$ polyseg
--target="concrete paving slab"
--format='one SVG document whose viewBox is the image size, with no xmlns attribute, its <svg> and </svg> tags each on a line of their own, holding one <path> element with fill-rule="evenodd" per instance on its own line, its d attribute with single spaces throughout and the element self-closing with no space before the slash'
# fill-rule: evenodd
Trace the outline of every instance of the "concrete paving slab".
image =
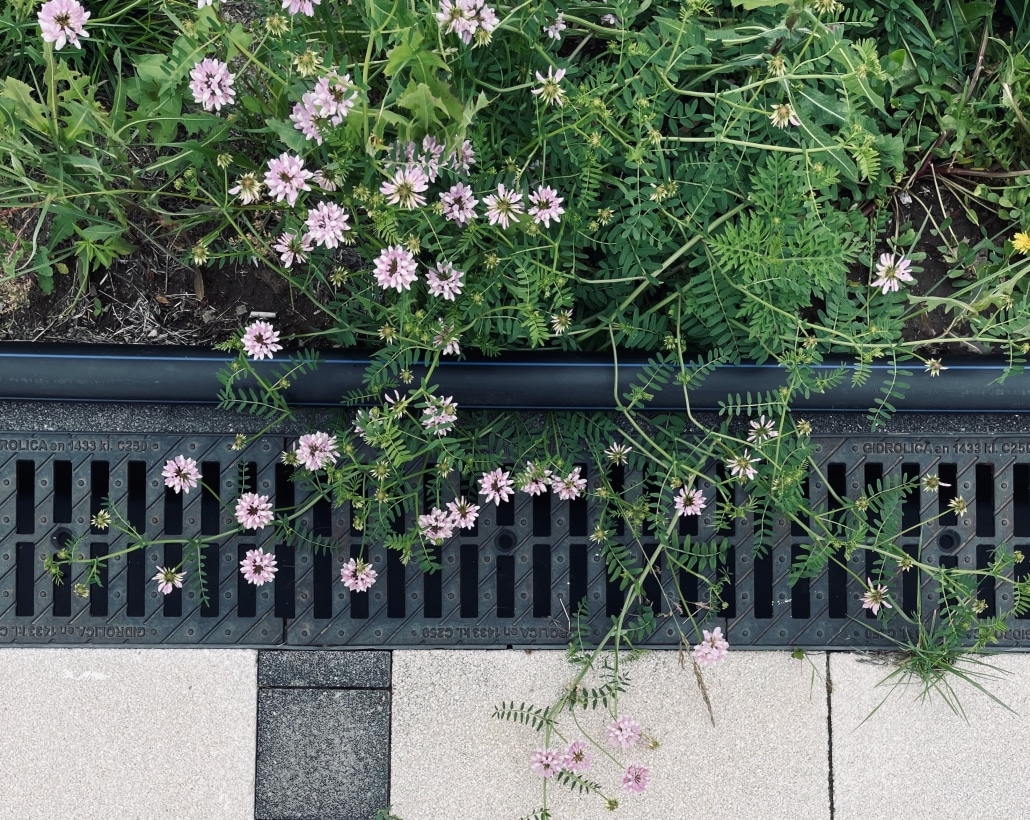
<svg viewBox="0 0 1030 820">
<path fill-rule="evenodd" d="M 255 815 L 260 820 L 368 820 L 388 804 L 390 724 L 390 696 L 388 691 L 367 689 L 297 689 L 261 688 L 258 695 L 257 777 Z"/>
<path fill-rule="evenodd" d="M 993 819 L 1027 817 L 1027 798 L 1023 787 L 1030 769 L 1023 751 L 1030 740 L 1030 655 L 998 655 L 983 659 L 1002 671 L 994 680 L 982 681 L 987 689 L 1020 715 L 1016 716 L 967 684 L 953 681 L 954 690 L 967 718 L 958 717 L 937 694 L 928 701 L 920 699 L 921 686 L 916 682 L 890 691 L 890 684 L 877 686 L 894 668 L 854 654 L 831 654 L 830 665 L 833 690 L 831 702 L 835 819 L 842 820 L 874 816 L 901 820 L 933 818 Z M 869 714 L 887 698 L 871 718 Z"/>
<path fill-rule="evenodd" d="M 258 652 L 258 685 L 264 687 L 375 688 L 387 688 L 390 684 L 390 652 L 380 651 L 325 650 L 272 650 Z"/>
<path fill-rule="evenodd" d="M 249 650 L 204 650 L 80 648 L 7 648 L 0 650 L 0 722 L 5 736 L 0 748 L 0 815 L 21 820 L 64 818 L 143 820 L 228 820 L 253 817 L 255 736 L 256 652 Z"/>
<path fill-rule="evenodd" d="M 624 668 L 632 676 L 629 690 L 620 697 L 619 715 L 633 717 L 662 744 L 654 752 L 641 746 L 610 761 L 603 729 L 612 719 L 602 710 L 575 713 L 583 728 L 602 743 L 590 774 L 619 805 L 617 816 L 626 820 L 683 817 L 725 818 L 729 820 L 776 817 L 829 818 L 827 700 L 823 679 L 810 676 L 813 669 L 826 670 L 823 654 L 811 655 L 814 666 L 775 652 L 735 652 L 704 675 L 717 725 L 712 725 L 690 667 L 682 671 L 675 651 L 651 652 Z M 394 711 L 391 780 L 392 811 L 405 820 L 449 820 L 470 816 L 482 820 L 525 817 L 541 807 L 541 780 L 529 770 L 530 753 L 544 745 L 542 735 L 522 726 L 492 718 L 493 708 L 504 700 L 547 706 L 576 674 L 561 651 L 395 651 L 393 673 Z M 594 796 L 577 796 L 560 787 L 549 789 L 548 804 L 555 820 L 608 817 L 604 804 Z M 622 767 L 632 761 L 650 767 L 651 781 L 643 795 L 630 794 L 621 787 Z M 568 741 L 585 736 L 569 714 L 558 725 Z"/>
</svg>

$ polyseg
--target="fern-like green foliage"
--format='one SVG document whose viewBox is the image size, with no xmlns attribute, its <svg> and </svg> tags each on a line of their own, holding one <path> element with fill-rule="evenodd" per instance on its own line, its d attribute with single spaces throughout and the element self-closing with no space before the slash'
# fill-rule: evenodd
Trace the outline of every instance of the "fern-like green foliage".
<svg viewBox="0 0 1030 820">
<path fill-rule="evenodd" d="M 690 305 L 706 326 L 721 322 L 737 330 L 735 342 L 747 354 L 760 361 L 787 351 L 801 331 L 800 315 L 844 280 L 849 266 L 857 258 L 859 247 L 845 216 L 819 202 L 819 193 L 833 183 L 831 174 L 809 170 L 797 155 L 769 154 L 751 176 L 750 209 L 708 239 L 708 247 L 713 257 L 714 275 L 701 283 L 718 291 L 718 307 L 703 305 L 695 294 L 687 294 Z"/>
<path fill-rule="evenodd" d="M 500 720 L 514 722 L 531 728 L 535 731 L 542 731 L 547 728 L 553 728 L 554 719 L 547 709 L 537 708 L 523 702 L 518 705 L 513 701 L 503 703 L 494 709 L 493 717 Z"/>
</svg>

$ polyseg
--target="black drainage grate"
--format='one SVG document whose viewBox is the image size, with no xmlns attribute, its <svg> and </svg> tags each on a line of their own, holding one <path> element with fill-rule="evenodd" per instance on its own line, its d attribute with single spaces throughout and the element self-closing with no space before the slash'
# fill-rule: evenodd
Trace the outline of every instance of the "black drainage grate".
<svg viewBox="0 0 1030 820">
<path fill-rule="evenodd" d="M 569 639 L 569 615 L 584 597 L 590 606 L 590 638 L 600 638 L 623 601 L 620 590 L 606 580 L 603 560 L 588 539 L 595 521 L 592 502 L 520 495 L 505 505 L 485 507 L 476 528 L 438 549 L 443 571 L 427 576 L 374 544 L 366 553 L 381 579 L 368 593 L 349 593 L 338 580 L 339 567 L 358 550 L 348 510 L 333 510 L 323 501 L 307 512 L 306 527 L 339 543 L 337 554 L 315 556 L 276 544 L 272 528 L 227 539 L 203 552 L 212 595 L 204 606 L 194 586 L 163 597 L 150 580 L 157 565 L 177 565 L 189 537 L 220 532 L 232 524 L 231 509 L 198 489 L 183 498 L 165 489 L 160 473 L 166 459 L 181 453 L 197 460 L 206 483 L 227 503 L 245 490 L 268 494 L 280 508 L 304 502 L 303 492 L 277 458 L 290 441 L 270 437 L 233 452 L 231 437 L 209 436 L 49 434 L 7 434 L 0 434 L 0 640 L 9 643 L 192 644 L 266 646 L 407 646 L 562 645 Z M 951 514 L 903 539 L 902 548 L 935 565 L 985 569 L 1001 541 L 1030 555 L 1030 442 L 1024 436 L 935 436 L 931 439 L 908 436 L 814 437 L 822 480 L 811 478 L 806 489 L 815 508 L 829 507 L 828 483 L 838 495 L 856 498 L 875 480 L 936 474 L 951 486 L 936 494 L 913 492 L 903 504 L 903 528 L 939 514 L 956 493 L 973 500 L 962 517 Z M 858 579 L 874 573 L 865 550 L 854 551 L 847 569 L 832 567 L 819 577 L 788 586 L 789 568 L 806 543 L 803 533 L 778 520 L 771 522 L 771 549 L 756 559 L 750 546 L 754 521 L 745 519 L 723 533 L 732 544 L 726 565 L 712 567 L 711 577 L 723 578 L 726 609 L 708 619 L 723 626 L 733 646 L 829 648 L 886 645 L 861 607 Z M 126 536 L 88 529 L 106 496 L 139 532 L 166 542 L 141 552 L 113 557 L 86 599 L 72 592 L 82 572 L 55 586 L 41 560 L 72 538 L 87 533 L 80 549 L 92 556 L 113 555 L 129 546 Z M 650 645 L 676 645 L 679 625 L 690 633 L 689 624 L 678 612 L 692 607 L 698 586 L 681 577 L 682 601 L 677 601 L 669 571 L 645 588 L 659 621 Z M 258 588 L 245 584 L 237 569 L 245 551 L 259 547 L 276 551 L 280 569 L 274 583 Z M 915 611 L 917 596 L 923 596 L 924 612 L 936 606 L 939 590 L 916 587 L 914 573 L 890 593 L 908 611 Z M 1010 605 L 1011 586 L 980 585 L 986 618 Z M 1001 646 L 1030 647 L 1030 620 L 1015 619 Z M 702 541 L 716 536 L 714 514 L 682 521 Z M 248 466 L 244 487 L 239 486 L 239 464 Z"/>
</svg>

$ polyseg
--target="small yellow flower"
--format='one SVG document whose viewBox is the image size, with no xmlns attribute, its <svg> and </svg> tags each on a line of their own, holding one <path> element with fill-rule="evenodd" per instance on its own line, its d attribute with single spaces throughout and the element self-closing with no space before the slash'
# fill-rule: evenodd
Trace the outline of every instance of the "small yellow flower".
<svg viewBox="0 0 1030 820">
<path fill-rule="evenodd" d="M 1021 254 L 1026 254 L 1030 249 L 1030 234 L 1023 232 L 1017 232 L 1013 237 L 1012 242 L 1014 250 Z"/>
</svg>

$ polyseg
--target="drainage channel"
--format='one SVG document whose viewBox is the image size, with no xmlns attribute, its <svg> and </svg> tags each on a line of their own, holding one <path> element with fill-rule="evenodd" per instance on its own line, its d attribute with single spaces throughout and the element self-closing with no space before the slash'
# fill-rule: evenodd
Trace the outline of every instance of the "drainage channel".
<svg viewBox="0 0 1030 820">
<path fill-rule="evenodd" d="M 391 647 L 398 646 L 558 646 L 568 643 L 571 614 L 584 599 L 589 603 L 589 638 L 600 639 L 623 602 L 621 590 L 606 579 L 604 561 L 589 539 L 596 515 L 592 500 L 518 496 L 504 505 L 485 507 L 476 527 L 437 548 L 442 571 L 427 575 L 376 544 L 364 552 L 381 580 L 367 593 L 349 593 L 338 581 L 339 566 L 358 552 L 361 534 L 352 528 L 351 512 L 319 501 L 305 515 L 305 526 L 340 545 L 336 554 L 314 554 L 277 543 L 272 528 L 220 541 L 202 552 L 211 590 L 206 604 L 193 586 L 162 596 L 150 580 L 156 566 L 178 565 L 189 538 L 223 532 L 234 523 L 227 502 L 246 490 L 268 495 L 277 508 L 303 503 L 304 491 L 277 457 L 291 441 L 269 436 L 234 452 L 233 437 L 215 435 L 20 433 L 0 433 L 0 640 L 9 644 L 102 644 Z M 1030 440 L 1020 435 L 949 435 L 813 436 L 817 463 L 829 486 L 811 479 L 805 488 L 814 509 L 827 509 L 833 494 L 854 499 L 881 478 L 911 479 L 933 471 L 949 486 L 937 494 L 915 491 L 902 503 L 903 530 L 929 519 L 938 519 L 906 534 L 902 548 L 932 565 L 985 569 L 1000 542 L 1030 554 Z M 724 610 L 708 615 L 706 626 L 721 625 L 735 647 L 873 648 L 888 645 L 871 615 L 861 607 L 859 579 L 873 574 L 872 555 L 856 549 L 846 569 L 833 565 L 819 577 L 788 584 L 789 569 L 807 542 L 802 530 L 774 520 L 770 549 L 757 558 L 752 547 L 756 522 L 749 518 L 716 532 L 715 509 L 681 521 L 681 533 L 704 539 L 727 537 L 731 546 L 724 561 L 710 571 L 723 580 Z M 91 558 L 116 553 L 130 546 L 125 535 L 89 528 L 105 497 L 141 533 L 164 544 L 112 558 L 85 599 L 73 593 L 78 575 L 57 586 L 44 569 L 42 557 L 53 554 L 74 535 Z M 647 645 L 672 646 L 695 633 L 684 612 L 697 612 L 698 580 L 659 572 L 644 588 L 659 624 Z M 165 488 L 160 472 L 166 460 L 181 453 L 196 460 L 209 491 L 178 496 Z M 280 567 L 274 583 L 259 587 L 247 584 L 237 569 L 247 549 L 274 549 Z M 940 591 L 928 585 L 918 589 L 914 572 L 890 592 L 904 610 L 914 613 L 919 595 L 926 611 L 936 607 Z M 1010 585 L 979 589 L 987 618 L 1009 605 Z M 1030 620 L 1015 619 L 1001 646 L 1030 647 Z M 961 517 L 947 511 L 955 494 L 974 500 Z M 240 463 L 251 478 L 239 487 Z M 1017 566 L 1018 581 L 1030 574 Z"/>
</svg>

